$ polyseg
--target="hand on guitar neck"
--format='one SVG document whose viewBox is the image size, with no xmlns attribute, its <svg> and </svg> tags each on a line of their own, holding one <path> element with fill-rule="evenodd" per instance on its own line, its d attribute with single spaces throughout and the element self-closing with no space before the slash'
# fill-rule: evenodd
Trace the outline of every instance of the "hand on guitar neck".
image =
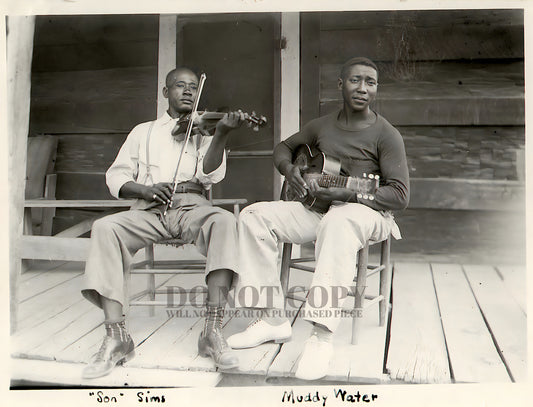
<svg viewBox="0 0 533 407">
<path fill-rule="evenodd" d="M 323 187 L 319 186 L 319 182 L 316 178 L 308 177 L 303 177 L 309 179 L 308 186 L 308 192 L 311 197 L 321 200 L 330 202 L 335 201 L 341 201 L 346 202 L 354 195 L 354 191 L 351 190 L 345 187 Z"/>
</svg>

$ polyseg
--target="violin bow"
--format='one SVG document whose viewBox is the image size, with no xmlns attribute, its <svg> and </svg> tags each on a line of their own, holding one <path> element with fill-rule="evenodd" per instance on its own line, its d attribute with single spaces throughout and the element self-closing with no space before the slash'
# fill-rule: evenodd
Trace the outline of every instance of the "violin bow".
<svg viewBox="0 0 533 407">
<path fill-rule="evenodd" d="M 206 78 L 206 74 L 202 73 L 200 78 L 199 83 L 197 94 L 194 102 L 187 128 L 183 146 L 181 150 L 175 172 L 173 178 L 172 182 L 173 188 L 172 195 L 170 203 L 166 204 L 163 216 L 166 216 L 168 210 L 172 203 L 172 200 L 177 188 L 177 177 L 179 170 L 182 158 L 187 147 L 193 127 L 194 118 L 198 108 L 200 98 Z"/>
</svg>

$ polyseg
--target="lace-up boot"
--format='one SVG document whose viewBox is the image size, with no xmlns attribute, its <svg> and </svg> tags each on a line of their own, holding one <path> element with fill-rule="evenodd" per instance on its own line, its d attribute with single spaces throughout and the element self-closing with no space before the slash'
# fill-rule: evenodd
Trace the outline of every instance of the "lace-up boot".
<svg viewBox="0 0 533 407">
<path fill-rule="evenodd" d="M 224 307 L 207 305 L 207 313 L 204 328 L 198 340 L 198 350 L 201 357 L 211 357 L 214 361 L 217 367 L 222 370 L 231 369 L 238 366 L 238 359 L 232 350 L 228 345 L 222 334 L 222 324 L 224 312 Z"/>
<path fill-rule="evenodd" d="M 82 377 L 88 379 L 101 377 L 110 373 L 117 364 L 122 364 L 134 357 L 134 344 L 132 339 L 126 330 L 124 320 L 117 322 L 105 322 L 105 326 L 106 334 L 100 347 L 99 351 L 92 356 L 90 361 L 83 371 Z"/>
</svg>

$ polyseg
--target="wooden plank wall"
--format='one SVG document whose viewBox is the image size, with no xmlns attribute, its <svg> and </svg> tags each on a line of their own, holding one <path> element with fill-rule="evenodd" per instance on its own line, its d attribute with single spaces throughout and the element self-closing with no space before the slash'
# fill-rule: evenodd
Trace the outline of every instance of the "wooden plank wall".
<svg viewBox="0 0 533 407">
<path fill-rule="evenodd" d="M 128 132 L 139 122 L 155 119 L 156 115 L 159 15 L 72 15 L 68 16 L 38 16 L 36 20 L 32 83 L 30 123 L 30 136 L 45 134 L 58 137 L 56 169 L 58 175 L 56 195 L 57 199 L 111 199 L 104 180 L 104 173 L 113 160 Z M 58 209 L 54 224 L 55 233 L 81 220 L 78 210 Z"/>
<path fill-rule="evenodd" d="M 373 107 L 401 131 L 405 142 L 412 185 L 412 208 L 397 217 L 405 239 L 393 245 L 393 251 L 429 253 L 446 253 L 448 247 L 461 247 L 467 252 L 485 247 L 498 248 L 507 260 L 525 262 L 523 163 L 521 159 L 524 149 L 524 35 L 523 10 L 510 10 L 451 10 L 302 13 L 302 20 L 302 67 L 302 122 L 334 111 L 341 106 L 341 96 L 337 88 L 337 79 L 342 63 L 354 56 L 366 56 L 377 62 L 380 71 L 378 97 Z M 473 191 L 471 180 L 486 180 L 484 187 L 496 192 L 480 199 L 479 191 Z M 501 211 L 505 211 L 509 221 L 503 233 L 501 229 Z M 431 227 L 422 228 L 419 219 L 431 220 Z M 519 248 L 509 246 L 509 236 Z M 481 229 L 490 231 L 488 235 L 481 235 Z M 460 219 L 470 219 L 465 226 Z M 412 245 L 408 241 L 415 241 L 421 245 Z"/>
<path fill-rule="evenodd" d="M 57 199 L 111 199 L 104 180 L 104 175 L 129 131 L 138 123 L 156 118 L 157 99 L 159 15 L 83 15 L 79 16 L 44 16 L 36 18 L 35 55 L 32 71 L 31 135 L 50 134 L 59 139 L 56 165 L 57 175 Z M 178 63 L 207 73 L 208 79 L 201 107 L 213 110 L 225 106 L 265 115 L 269 124 L 256 133 L 247 128 L 236 130 L 230 140 L 231 155 L 225 180 L 214 188 L 214 197 L 246 197 L 250 202 L 271 199 L 273 195 L 273 166 L 269 153 L 272 149 L 275 129 L 274 112 L 277 108 L 274 96 L 275 56 L 277 49 L 273 39 L 279 35 L 279 13 L 195 15 L 178 15 L 176 30 L 176 54 Z M 94 212 L 59 209 L 54 224 L 54 233 L 64 229 Z"/>
</svg>

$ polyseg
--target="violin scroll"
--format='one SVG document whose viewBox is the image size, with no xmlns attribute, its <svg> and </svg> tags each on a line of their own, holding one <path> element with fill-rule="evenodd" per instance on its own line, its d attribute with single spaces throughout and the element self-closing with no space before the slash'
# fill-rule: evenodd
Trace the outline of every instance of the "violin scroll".
<svg viewBox="0 0 533 407">
<path fill-rule="evenodd" d="M 254 131 L 258 131 L 260 127 L 266 126 L 267 122 L 267 121 L 266 117 L 261 115 L 259 116 L 253 111 L 251 115 L 245 113 L 245 119 L 247 122 L 248 127 L 252 127 L 253 132 Z"/>
</svg>

